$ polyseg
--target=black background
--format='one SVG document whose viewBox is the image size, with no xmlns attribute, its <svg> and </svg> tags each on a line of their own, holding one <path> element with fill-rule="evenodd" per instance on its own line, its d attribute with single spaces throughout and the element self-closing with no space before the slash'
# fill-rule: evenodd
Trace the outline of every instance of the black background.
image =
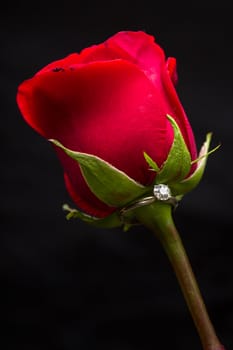
<svg viewBox="0 0 233 350">
<path fill-rule="evenodd" d="M 156 40 L 164 49 L 167 56 L 177 57 L 179 81 L 177 89 L 194 131 L 199 149 L 207 132 L 213 131 L 212 148 L 221 142 L 221 148 L 209 157 L 203 180 L 196 189 L 185 197 L 176 212 L 174 218 L 190 259 L 212 321 L 220 338 L 228 350 L 233 348 L 232 210 L 232 120 L 233 114 L 232 75 L 232 24 L 231 7 L 223 2 L 209 5 L 199 5 L 188 2 L 179 8 L 155 3 L 117 2 L 102 3 L 75 2 L 2 4 L 1 13 L 1 145 L 1 224 L 0 265 L 3 296 L 1 313 L 6 327 L 2 327 L 3 334 L 1 340 L 3 349 L 50 349 L 81 350 L 98 348 L 102 350 L 201 349 L 199 338 L 168 260 L 156 238 L 142 227 L 136 227 L 125 233 L 119 229 L 105 230 L 95 229 L 79 221 L 67 221 L 61 207 L 64 202 L 73 205 L 64 188 L 62 169 L 50 146 L 23 121 L 15 101 L 17 86 L 47 64 L 90 45 L 101 42 L 119 30 L 143 30 L 155 36 Z"/>
</svg>

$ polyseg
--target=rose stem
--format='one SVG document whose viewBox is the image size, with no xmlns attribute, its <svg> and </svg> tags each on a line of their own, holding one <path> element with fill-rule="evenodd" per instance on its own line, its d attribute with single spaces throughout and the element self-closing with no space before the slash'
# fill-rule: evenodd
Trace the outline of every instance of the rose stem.
<svg viewBox="0 0 233 350">
<path fill-rule="evenodd" d="M 139 222 L 140 222 L 146 227 L 154 233 L 161 243 L 171 263 L 189 309 L 198 333 L 204 350 L 224 350 L 224 348 L 217 337 L 213 326 L 208 315 L 207 311 L 191 266 L 178 232 L 173 222 L 171 209 L 170 205 L 157 202 L 153 204 L 136 209 L 135 214 Z"/>
</svg>

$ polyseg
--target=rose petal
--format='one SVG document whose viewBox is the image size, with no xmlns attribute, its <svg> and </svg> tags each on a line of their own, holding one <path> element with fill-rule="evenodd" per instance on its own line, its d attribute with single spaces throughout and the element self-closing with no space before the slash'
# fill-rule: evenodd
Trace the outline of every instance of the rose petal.
<svg viewBox="0 0 233 350">
<path fill-rule="evenodd" d="M 126 173 L 140 183 L 149 184 L 155 175 L 149 170 L 143 156 L 145 150 L 160 166 L 165 159 L 172 142 L 172 133 L 167 134 L 166 106 L 161 98 L 161 91 L 156 90 L 154 86 L 136 66 L 128 62 L 120 60 L 115 61 L 97 62 L 93 63 L 65 69 L 59 72 L 45 71 L 28 80 L 21 84 L 18 91 L 17 100 L 20 109 L 26 121 L 38 132 L 45 137 L 56 139 L 70 149 L 96 155 L 107 161 Z M 96 212 L 96 206 L 92 208 L 93 196 L 86 190 L 87 186 L 80 182 L 80 172 L 76 163 L 61 152 L 59 155 L 70 183 L 68 189 L 72 188 L 71 194 L 81 209 L 86 210 L 91 214 Z"/>
<path fill-rule="evenodd" d="M 110 48 L 105 44 L 107 43 L 102 43 L 100 44 L 91 46 L 82 50 L 79 56 L 78 64 L 79 63 L 84 64 L 99 61 L 105 61 L 119 59 L 125 59 L 130 61 L 130 56 L 125 52 L 123 50 L 120 52 L 116 50 Z"/>
<path fill-rule="evenodd" d="M 119 32 L 106 41 L 106 45 L 109 49 L 117 51 L 120 53 L 120 49 L 128 53 L 131 57 L 131 61 L 138 65 L 145 73 L 154 84 L 160 93 L 161 100 L 167 105 L 166 109 L 168 114 L 170 114 L 177 122 L 180 128 L 191 155 L 191 159 L 196 159 L 197 153 L 194 135 L 176 91 L 174 87 L 177 83 L 178 79 L 176 68 L 176 59 L 172 57 L 169 57 L 166 63 L 164 52 L 160 46 L 155 43 L 154 37 L 141 31 L 136 32 L 128 31 L 123 32 Z M 168 126 L 168 133 L 171 134 L 172 130 Z M 195 169 L 196 165 L 192 165 L 192 171 Z"/>
<path fill-rule="evenodd" d="M 119 53 L 120 56 L 124 51 L 124 56 L 127 52 L 128 59 L 142 69 L 149 79 L 153 82 L 157 79 L 160 74 L 161 68 L 161 64 L 165 62 L 165 56 L 163 51 L 161 47 L 155 43 L 155 40 L 153 36 L 141 31 L 121 31 L 116 34 L 107 40 L 105 44 L 109 49 Z"/>
<path fill-rule="evenodd" d="M 178 81 L 178 77 L 176 67 L 176 59 L 172 57 L 169 57 L 167 60 L 166 64 L 167 70 L 174 85 L 176 85 Z"/>
<path fill-rule="evenodd" d="M 142 69 L 151 81 L 155 80 L 161 69 L 161 64 L 165 62 L 165 56 L 163 51 L 160 46 L 155 43 L 153 36 L 140 31 L 120 31 L 102 43 L 97 45 L 93 45 L 81 51 L 77 63 L 88 63 L 97 61 L 101 61 L 117 59 L 124 59 L 137 65 L 141 69 Z"/>
<path fill-rule="evenodd" d="M 118 50 L 119 54 L 124 50 L 127 54 L 131 56 L 131 61 L 138 65 L 141 68 L 156 87 L 157 91 L 161 91 L 159 95 L 166 105 L 167 114 L 170 114 L 177 122 L 180 128 L 191 155 L 191 159 L 196 159 L 197 153 L 195 141 L 192 129 L 186 115 L 176 91 L 173 85 L 177 85 L 178 77 L 176 67 L 176 59 L 172 57 L 169 57 L 166 63 L 164 52 L 160 46 L 155 43 L 154 37 L 141 31 L 134 32 L 130 31 L 123 32 L 119 32 L 106 41 L 106 46 L 110 49 L 116 52 Z M 171 134 L 172 130 L 168 126 L 168 133 Z M 193 165 L 192 170 L 193 171 L 197 165 Z"/>
<path fill-rule="evenodd" d="M 190 152 L 191 158 L 193 160 L 197 158 L 197 152 L 195 140 L 191 126 L 174 86 L 174 75 L 176 80 L 177 80 L 176 66 L 176 62 L 174 58 L 169 58 L 166 65 L 164 70 L 162 70 L 161 75 L 161 80 L 163 85 L 164 93 L 164 98 L 166 101 L 169 110 L 169 114 L 174 118 L 180 128 L 186 144 Z M 191 169 L 191 173 L 196 167 L 196 165 L 194 164 Z"/>
</svg>

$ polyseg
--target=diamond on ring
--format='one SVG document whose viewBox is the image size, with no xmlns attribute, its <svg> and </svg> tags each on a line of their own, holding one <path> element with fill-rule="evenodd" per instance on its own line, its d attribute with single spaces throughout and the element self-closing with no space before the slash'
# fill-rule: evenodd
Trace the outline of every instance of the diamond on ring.
<svg viewBox="0 0 233 350">
<path fill-rule="evenodd" d="M 153 193 L 157 200 L 164 201 L 169 200 L 172 196 L 171 197 L 171 192 L 168 186 L 164 184 L 159 184 L 154 186 Z"/>
</svg>

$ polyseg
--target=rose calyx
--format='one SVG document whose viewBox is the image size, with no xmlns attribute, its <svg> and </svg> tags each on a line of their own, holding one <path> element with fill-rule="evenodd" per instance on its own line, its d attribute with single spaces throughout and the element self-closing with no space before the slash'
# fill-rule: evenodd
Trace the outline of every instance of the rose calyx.
<svg viewBox="0 0 233 350">
<path fill-rule="evenodd" d="M 73 151 L 67 148 L 58 141 L 51 139 L 49 141 L 62 150 L 79 164 L 83 176 L 89 188 L 96 197 L 110 207 L 114 209 L 113 213 L 104 218 L 100 218 L 94 217 L 80 210 L 70 208 L 66 203 L 62 208 L 68 212 L 66 219 L 77 218 L 99 227 L 116 227 L 122 225 L 122 218 L 118 214 L 120 209 L 141 198 L 151 195 L 154 185 L 162 183 L 168 185 L 171 190 L 173 196 L 180 200 L 183 195 L 196 187 L 201 179 L 205 168 L 207 157 L 212 151 L 208 152 L 212 134 L 207 134 L 206 140 L 201 149 L 199 156 L 196 161 L 197 166 L 194 172 L 188 177 L 192 164 L 190 155 L 178 125 L 172 117 L 168 115 L 167 117 L 172 125 L 174 132 L 174 140 L 167 158 L 163 165 L 159 168 L 150 156 L 144 152 L 145 159 L 152 171 L 156 171 L 154 182 L 148 186 L 144 186 L 133 179 L 123 172 L 97 156 L 80 152 Z"/>
</svg>

